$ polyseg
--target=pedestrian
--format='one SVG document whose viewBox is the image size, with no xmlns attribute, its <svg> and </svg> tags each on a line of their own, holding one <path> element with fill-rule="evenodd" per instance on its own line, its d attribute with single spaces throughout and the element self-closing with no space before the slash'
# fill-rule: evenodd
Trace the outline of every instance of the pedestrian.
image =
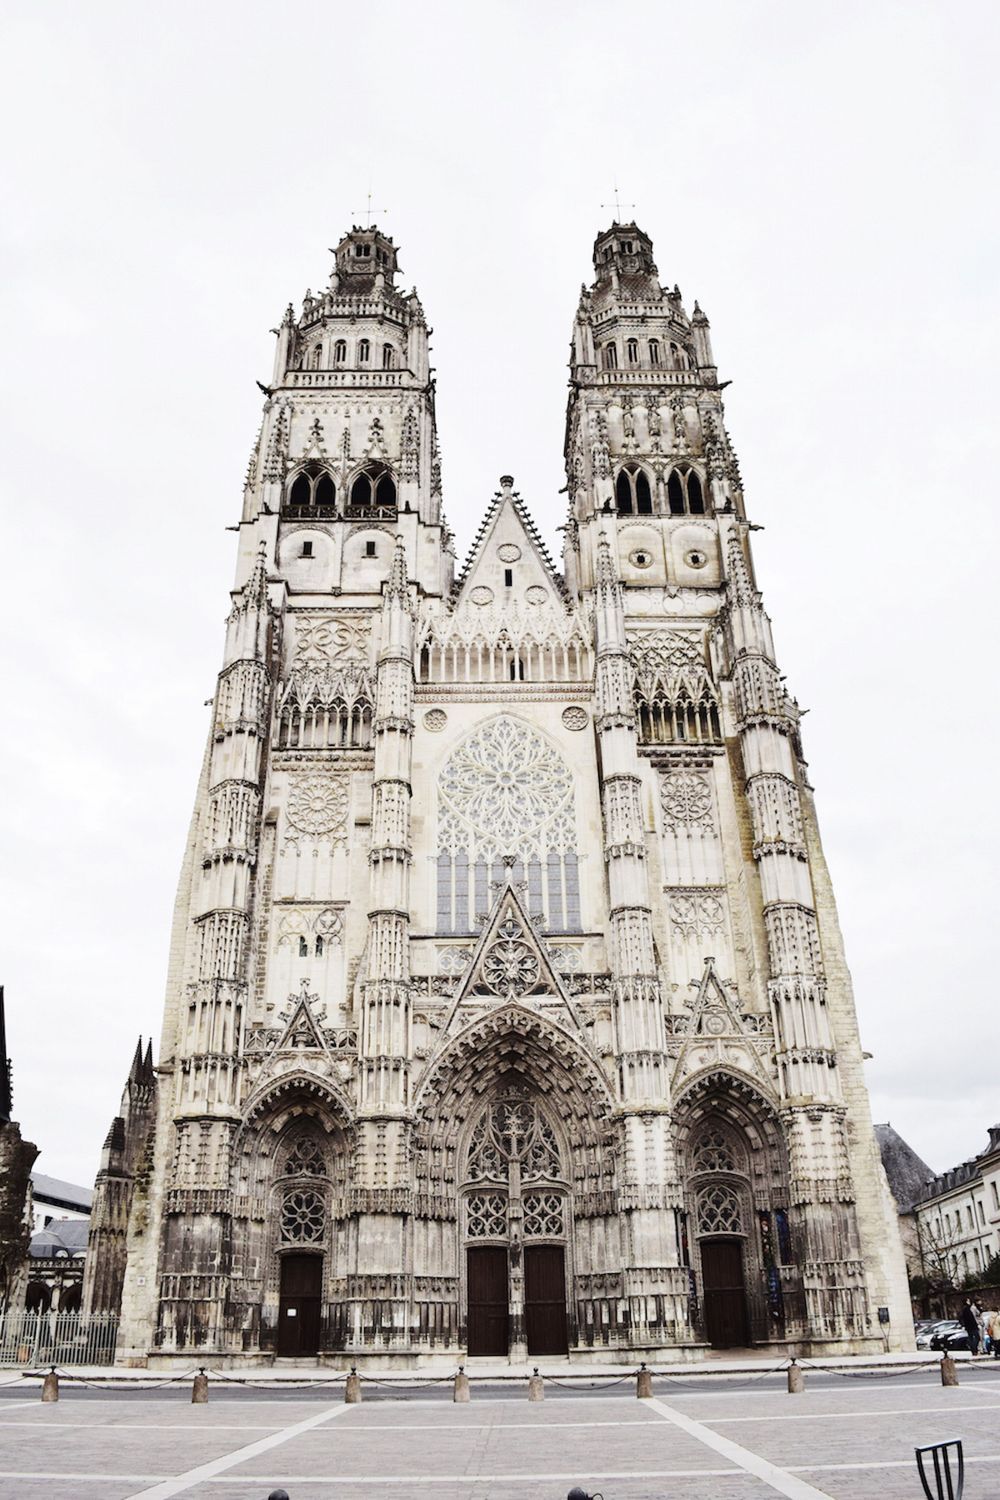
<svg viewBox="0 0 1000 1500">
<path fill-rule="evenodd" d="M 968 1336 L 970 1349 L 973 1356 L 978 1354 L 980 1335 L 979 1323 L 969 1298 L 966 1298 L 963 1306 L 959 1314 L 959 1319 Z"/>
<path fill-rule="evenodd" d="M 991 1351 L 994 1358 L 1000 1360 L 1000 1311 L 996 1310 L 984 1311 L 984 1317 L 991 1342 Z"/>
</svg>

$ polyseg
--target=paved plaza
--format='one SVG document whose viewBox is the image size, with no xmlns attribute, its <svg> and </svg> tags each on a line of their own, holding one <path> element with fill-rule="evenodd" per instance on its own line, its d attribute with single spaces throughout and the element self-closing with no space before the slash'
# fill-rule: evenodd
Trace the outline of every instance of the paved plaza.
<svg viewBox="0 0 1000 1500">
<path fill-rule="evenodd" d="M 657 1376 L 652 1400 L 636 1400 L 634 1378 L 610 1387 L 606 1378 L 574 1391 L 547 1378 L 545 1402 L 529 1404 L 523 1384 L 474 1385 L 471 1404 L 452 1404 L 447 1386 L 364 1385 L 361 1405 L 344 1404 L 342 1382 L 317 1390 L 260 1390 L 212 1380 L 208 1405 L 191 1405 L 190 1385 L 110 1391 L 64 1383 L 59 1404 L 41 1404 L 38 1385 L 13 1381 L 0 1389 L 0 1500 L 170 1500 L 265 1500 L 272 1488 L 284 1487 L 292 1500 L 410 1494 L 459 1500 L 561 1500 L 574 1483 L 612 1500 L 771 1500 L 776 1494 L 796 1500 L 918 1500 L 922 1493 L 914 1466 L 914 1445 L 960 1437 L 967 1459 L 966 1500 L 987 1500 L 1000 1492 L 1000 1365 L 960 1366 L 960 1387 L 942 1389 L 936 1368 L 858 1375 L 811 1372 L 804 1394 L 788 1395 L 784 1374 Z"/>
</svg>

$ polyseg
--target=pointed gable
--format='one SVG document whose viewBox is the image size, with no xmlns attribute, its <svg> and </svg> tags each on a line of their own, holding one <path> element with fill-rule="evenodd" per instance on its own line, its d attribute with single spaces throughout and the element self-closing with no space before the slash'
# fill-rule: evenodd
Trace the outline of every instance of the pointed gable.
<svg viewBox="0 0 1000 1500">
<path fill-rule="evenodd" d="M 276 1051 L 327 1051 L 320 1022 L 323 1018 L 318 1005 L 319 999 L 318 995 L 308 993 L 308 981 L 304 979 L 300 995 L 291 997 L 292 1008 L 283 1032 L 277 1044 Z"/>
<path fill-rule="evenodd" d="M 482 1009 L 507 1003 L 542 1007 L 578 1031 L 581 1025 L 577 1010 L 564 988 L 546 948 L 512 884 L 508 882 L 498 895 L 443 1027 L 444 1036 L 467 1018 L 462 1012 L 479 1014 Z"/>
<path fill-rule="evenodd" d="M 709 956 L 688 1016 L 669 1017 L 674 1041 L 670 1049 L 676 1058 L 671 1083 L 673 1093 L 692 1076 L 709 1068 L 726 1067 L 746 1074 L 763 1084 L 768 1093 L 774 1092 L 770 1059 L 774 1044 L 769 1020 L 762 1016 L 744 1016 L 738 1009 L 716 970 L 714 960 Z"/>
<path fill-rule="evenodd" d="M 548 603 L 566 606 L 568 598 L 563 580 L 556 570 L 536 526 L 518 494 L 512 488 L 513 481 L 505 476 L 486 513 L 468 558 L 455 584 L 453 598 L 456 610 L 467 602 L 479 610 L 490 604 L 500 608 Z M 505 579 L 509 570 L 512 580 L 509 586 Z"/>
</svg>

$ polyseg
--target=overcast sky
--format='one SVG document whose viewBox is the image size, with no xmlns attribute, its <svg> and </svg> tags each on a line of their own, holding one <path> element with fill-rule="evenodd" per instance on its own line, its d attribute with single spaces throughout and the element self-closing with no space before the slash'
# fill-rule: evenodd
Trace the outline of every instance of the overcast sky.
<svg viewBox="0 0 1000 1500">
<path fill-rule="evenodd" d="M 447 513 L 464 551 L 501 472 L 511 472 L 553 549 L 564 510 L 561 457 L 569 331 L 595 234 L 611 221 L 613 190 L 652 238 L 662 279 L 707 310 L 752 520 L 758 571 L 790 688 L 810 710 L 804 736 L 857 992 L 875 1119 L 889 1119 L 936 1170 L 979 1152 L 1000 1113 L 996 984 L 996 614 L 998 433 L 997 7 L 993 4 L 603 3 L 407 4 L 42 4 L 8 7 L 5 34 L 1 425 L 5 506 L 2 953 L 17 1116 L 50 1175 L 91 1182 L 138 1034 L 158 1037 L 173 897 L 222 647 L 242 482 L 283 306 L 327 281 L 331 246 L 364 212 L 367 190 L 433 325 Z"/>
</svg>

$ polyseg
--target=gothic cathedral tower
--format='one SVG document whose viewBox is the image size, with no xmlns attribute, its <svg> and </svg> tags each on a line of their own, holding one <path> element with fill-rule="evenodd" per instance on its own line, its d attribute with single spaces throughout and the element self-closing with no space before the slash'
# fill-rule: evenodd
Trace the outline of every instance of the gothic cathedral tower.
<svg viewBox="0 0 1000 1500">
<path fill-rule="evenodd" d="M 583 291 L 574 327 L 565 453 L 570 503 L 563 575 L 556 571 L 512 480 L 503 478 L 457 581 L 444 519 L 426 326 L 418 296 L 396 290 L 396 249 L 377 229 L 353 229 L 338 246 L 329 290 L 286 312 L 245 492 L 236 587 L 176 911 L 151 1144 L 133 1187 L 118 1356 L 135 1362 L 191 1357 L 416 1361 L 436 1355 L 694 1356 L 706 1346 L 797 1345 L 821 1353 L 907 1346 L 910 1326 L 905 1270 L 869 1117 L 852 995 L 800 745 L 797 707 L 784 688 L 752 569 L 739 471 L 725 430 L 706 317 L 659 284 L 648 237 L 617 223 L 595 243 L 595 284 Z"/>
</svg>

